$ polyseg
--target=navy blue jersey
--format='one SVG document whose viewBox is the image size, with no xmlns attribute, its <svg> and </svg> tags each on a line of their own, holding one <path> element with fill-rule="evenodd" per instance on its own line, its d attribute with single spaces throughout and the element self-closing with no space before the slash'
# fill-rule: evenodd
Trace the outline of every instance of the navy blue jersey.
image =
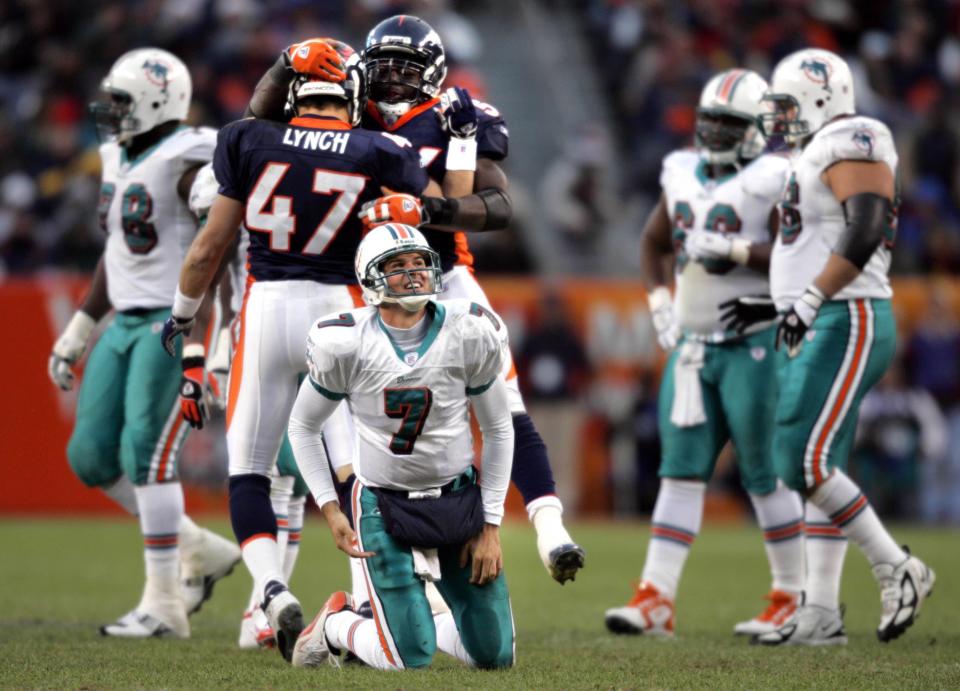
<svg viewBox="0 0 960 691">
<path fill-rule="evenodd" d="M 419 196 L 429 182 L 426 172 L 420 167 L 416 150 L 397 136 L 353 128 L 336 118 L 308 115 L 283 123 L 250 119 L 234 122 L 220 130 L 213 160 L 220 194 L 245 203 L 244 223 L 250 235 L 248 258 L 250 273 L 255 280 L 311 280 L 331 284 L 355 284 L 354 256 L 362 235 L 362 226 L 357 214 L 362 204 L 382 195 L 381 186 Z"/>
<path fill-rule="evenodd" d="M 368 102 L 362 125 L 368 129 L 387 131 L 401 136 L 410 141 L 419 154 L 421 164 L 438 183 L 442 183 L 446 172 L 445 163 L 450 136 L 443 130 L 439 109 L 439 99 L 433 99 L 413 108 L 389 127 L 383 120 L 373 101 Z M 479 117 L 477 137 L 477 156 L 499 161 L 507 156 L 509 135 L 505 122 L 496 109 L 482 102 L 474 100 Z M 449 271 L 456 263 L 472 265 L 472 256 L 469 251 L 465 233 L 453 233 L 423 229 L 423 233 L 432 247 L 440 255 L 443 271 Z"/>
</svg>

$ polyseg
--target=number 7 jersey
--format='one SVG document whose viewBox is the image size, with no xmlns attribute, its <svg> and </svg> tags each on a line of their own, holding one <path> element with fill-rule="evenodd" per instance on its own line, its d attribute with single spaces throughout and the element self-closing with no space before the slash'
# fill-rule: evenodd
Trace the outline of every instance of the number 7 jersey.
<svg viewBox="0 0 960 691">
<path fill-rule="evenodd" d="M 333 401 L 346 399 L 358 429 L 359 459 L 355 471 L 365 484 L 396 489 L 421 489 L 444 485 L 463 473 L 472 463 L 474 456 L 467 396 L 481 394 L 498 378 L 508 351 L 506 328 L 494 313 L 475 303 L 457 299 L 426 305 L 433 319 L 418 350 L 403 352 L 394 343 L 381 320 L 378 308 L 368 307 L 323 317 L 311 328 L 307 341 L 307 360 L 310 382 L 316 391 Z"/>
<path fill-rule="evenodd" d="M 220 130 L 214 160 L 214 169 L 220 194 L 241 202 L 245 207 L 244 224 L 249 233 L 249 274 L 257 281 L 286 280 L 311 280 L 328 284 L 355 284 L 353 261 L 363 228 L 357 214 L 362 204 L 382 196 L 381 186 L 419 196 L 429 181 L 412 146 L 401 137 L 351 128 L 347 123 L 332 117 L 308 115 L 283 123 L 245 118 Z"/>
</svg>

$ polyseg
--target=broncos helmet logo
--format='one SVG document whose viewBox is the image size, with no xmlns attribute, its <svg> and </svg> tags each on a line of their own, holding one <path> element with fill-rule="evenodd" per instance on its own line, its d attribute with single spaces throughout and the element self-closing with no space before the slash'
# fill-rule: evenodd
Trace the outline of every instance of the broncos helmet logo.
<svg viewBox="0 0 960 691">
<path fill-rule="evenodd" d="M 867 153 L 867 155 L 872 157 L 874 145 L 874 138 L 873 133 L 866 129 L 859 129 L 854 132 L 852 139 L 856 146 Z"/>
<path fill-rule="evenodd" d="M 142 67 L 148 80 L 162 87 L 167 87 L 169 67 L 161 62 L 148 60 L 143 63 Z"/>
<path fill-rule="evenodd" d="M 829 82 L 830 72 L 830 66 L 825 62 L 820 60 L 812 59 L 803 61 L 800 66 L 806 76 L 814 82 L 822 84 L 824 89 L 828 92 L 832 92 Z"/>
</svg>

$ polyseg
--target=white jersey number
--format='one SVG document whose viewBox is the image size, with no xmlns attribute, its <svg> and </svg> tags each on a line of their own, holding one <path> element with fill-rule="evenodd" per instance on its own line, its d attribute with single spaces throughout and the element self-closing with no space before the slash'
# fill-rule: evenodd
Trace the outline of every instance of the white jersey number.
<svg viewBox="0 0 960 691">
<path fill-rule="evenodd" d="M 290 163 L 270 163 L 265 168 L 248 198 L 246 208 L 246 225 L 249 230 L 270 233 L 270 251 L 290 252 L 290 237 L 296 232 L 296 217 L 292 209 L 292 197 L 274 194 L 276 189 L 290 168 Z M 314 193 L 326 195 L 337 193 L 338 197 L 303 248 L 302 253 L 310 255 L 322 254 L 347 220 L 365 186 L 367 178 L 359 174 L 351 174 L 323 169 L 315 169 L 312 189 Z"/>
</svg>

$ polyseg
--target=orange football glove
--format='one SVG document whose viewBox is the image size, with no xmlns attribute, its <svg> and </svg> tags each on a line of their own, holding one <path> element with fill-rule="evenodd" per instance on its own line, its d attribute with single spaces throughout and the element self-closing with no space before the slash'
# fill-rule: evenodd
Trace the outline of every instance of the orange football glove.
<svg viewBox="0 0 960 691">
<path fill-rule="evenodd" d="M 418 226 L 425 221 L 422 205 L 419 199 L 409 194 L 403 193 L 393 193 L 378 198 L 363 205 L 358 215 L 363 225 L 364 230 L 368 231 L 378 225 L 393 222 L 414 226 Z"/>
<path fill-rule="evenodd" d="M 323 38 L 313 38 L 293 45 L 288 48 L 291 67 L 296 73 L 331 82 L 341 82 L 345 80 L 347 75 L 343 68 L 343 62 L 336 49 Z"/>
</svg>

